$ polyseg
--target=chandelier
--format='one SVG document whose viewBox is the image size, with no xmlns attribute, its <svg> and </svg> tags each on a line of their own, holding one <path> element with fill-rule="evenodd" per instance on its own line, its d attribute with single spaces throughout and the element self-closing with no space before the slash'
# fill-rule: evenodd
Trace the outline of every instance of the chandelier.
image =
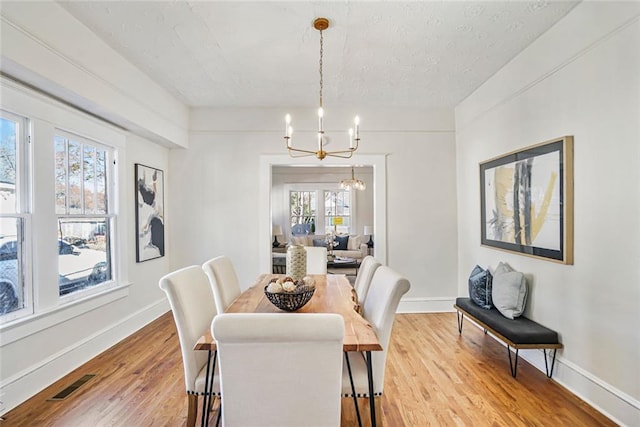
<svg viewBox="0 0 640 427">
<path fill-rule="evenodd" d="M 362 181 L 359 179 L 355 179 L 354 174 L 354 169 L 352 166 L 351 171 L 351 178 L 349 179 L 345 179 L 341 180 L 340 185 L 341 189 L 346 189 L 365 190 L 366 188 L 366 184 Z"/>
<path fill-rule="evenodd" d="M 285 134 L 284 138 L 287 146 L 288 151 L 291 157 L 299 157 L 315 155 L 320 161 L 329 156 L 344 158 L 350 158 L 355 150 L 357 150 L 360 139 L 359 132 L 359 118 L 357 115 L 354 120 L 354 128 L 349 129 L 349 149 L 333 151 L 326 151 L 324 147 L 326 140 L 323 124 L 324 111 L 323 106 L 323 31 L 329 27 L 329 20 L 326 18 L 318 18 L 313 22 L 313 27 L 320 32 L 320 55 L 319 66 L 320 82 L 318 118 L 317 146 L 317 150 L 307 150 L 293 147 L 292 140 L 293 129 L 291 125 L 291 117 L 288 113 L 285 118 Z"/>
</svg>

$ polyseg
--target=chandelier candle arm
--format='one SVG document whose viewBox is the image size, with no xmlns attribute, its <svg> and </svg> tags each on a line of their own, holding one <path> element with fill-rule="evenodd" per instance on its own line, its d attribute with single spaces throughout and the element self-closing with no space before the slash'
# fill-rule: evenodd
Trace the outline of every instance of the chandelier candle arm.
<svg viewBox="0 0 640 427">
<path fill-rule="evenodd" d="M 292 142 L 292 137 L 293 129 L 291 126 L 291 117 L 288 113 L 285 117 L 285 134 L 284 138 L 286 143 L 287 149 L 291 157 L 300 157 L 310 155 L 315 155 L 320 161 L 329 156 L 344 158 L 350 158 L 357 149 L 360 141 L 359 130 L 360 120 L 357 115 L 354 120 L 354 128 L 349 130 L 349 148 L 344 150 L 328 151 L 324 149 L 325 136 L 323 120 L 324 120 L 323 97 L 323 31 L 330 27 L 328 18 L 318 18 L 313 22 L 313 27 L 320 32 L 320 47 L 319 70 L 320 77 L 319 92 L 318 125 L 318 131 L 317 135 L 318 139 L 316 151 L 294 148 Z M 294 153 L 304 153 L 302 154 L 294 155 Z"/>
</svg>

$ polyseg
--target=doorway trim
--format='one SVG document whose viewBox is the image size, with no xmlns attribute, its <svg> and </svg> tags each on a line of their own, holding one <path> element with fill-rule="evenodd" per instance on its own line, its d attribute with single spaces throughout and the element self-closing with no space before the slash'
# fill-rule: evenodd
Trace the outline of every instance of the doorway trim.
<svg viewBox="0 0 640 427">
<path fill-rule="evenodd" d="M 343 166 L 352 165 L 371 166 L 373 170 L 373 182 L 374 238 L 375 244 L 373 254 L 383 265 L 387 265 L 386 218 L 386 154 L 371 154 L 353 155 L 351 159 L 325 158 L 320 165 L 317 160 L 308 157 L 298 158 L 293 158 L 285 154 L 281 155 L 263 154 L 260 158 L 259 183 L 259 234 L 258 238 L 259 250 L 259 267 L 261 272 L 271 272 L 271 249 L 272 245 L 271 226 L 272 222 L 271 209 L 272 170 L 274 166 Z"/>
</svg>

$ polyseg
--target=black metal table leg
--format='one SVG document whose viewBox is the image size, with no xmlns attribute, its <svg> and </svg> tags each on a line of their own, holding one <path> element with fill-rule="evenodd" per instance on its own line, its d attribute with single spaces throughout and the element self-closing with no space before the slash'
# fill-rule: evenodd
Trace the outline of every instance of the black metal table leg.
<svg viewBox="0 0 640 427">
<path fill-rule="evenodd" d="M 368 376 L 369 393 L 369 397 L 371 420 L 371 426 L 373 427 L 377 426 L 376 421 L 375 407 L 374 390 L 373 378 L 372 365 L 372 358 L 371 351 L 366 351 L 367 372 Z"/>
<path fill-rule="evenodd" d="M 208 427 L 209 423 L 209 413 L 212 405 L 213 395 L 213 388 L 215 373 L 215 369 L 217 357 L 217 350 L 213 351 L 213 364 L 211 361 L 211 353 L 210 349 L 208 352 L 207 367 L 206 371 L 204 392 L 203 401 L 203 405 L 201 425 L 203 427 Z"/>
<path fill-rule="evenodd" d="M 209 376 L 211 365 L 211 357 L 212 353 L 210 349 L 208 352 L 206 373 L 203 400 L 203 405 L 201 422 L 201 426 L 204 427 L 208 426 L 208 412 L 207 414 L 209 403 Z"/>
<path fill-rule="evenodd" d="M 350 365 L 350 361 L 348 356 L 348 352 L 344 352 L 346 361 L 349 378 L 351 387 L 352 394 L 358 422 L 358 427 L 362 427 L 361 415 L 360 414 L 354 384 Z"/>
</svg>

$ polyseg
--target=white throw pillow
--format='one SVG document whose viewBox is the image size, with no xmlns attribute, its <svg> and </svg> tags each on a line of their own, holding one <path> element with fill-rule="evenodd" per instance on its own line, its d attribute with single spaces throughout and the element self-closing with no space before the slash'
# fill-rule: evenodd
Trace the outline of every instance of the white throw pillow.
<svg viewBox="0 0 640 427">
<path fill-rule="evenodd" d="M 501 262 L 500 262 L 496 268 L 493 274 L 494 277 L 501 274 L 514 271 L 508 264 Z"/>
<path fill-rule="evenodd" d="M 348 240 L 348 244 L 347 246 L 348 250 L 359 250 L 360 248 L 361 240 L 361 236 L 357 235 L 350 235 Z"/>
<path fill-rule="evenodd" d="M 291 239 L 291 243 L 292 241 L 293 245 L 298 245 L 307 246 L 307 236 L 292 236 Z"/>
<path fill-rule="evenodd" d="M 494 275 L 492 283 L 492 301 L 494 306 L 499 310 L 501 314 L 510 319 L 521 316 L 524 311 L 526 303 L 527 293 L 527 287 L 526 280 L 523 273 L 515 271 L 508 271 Z"/>
</svg>

